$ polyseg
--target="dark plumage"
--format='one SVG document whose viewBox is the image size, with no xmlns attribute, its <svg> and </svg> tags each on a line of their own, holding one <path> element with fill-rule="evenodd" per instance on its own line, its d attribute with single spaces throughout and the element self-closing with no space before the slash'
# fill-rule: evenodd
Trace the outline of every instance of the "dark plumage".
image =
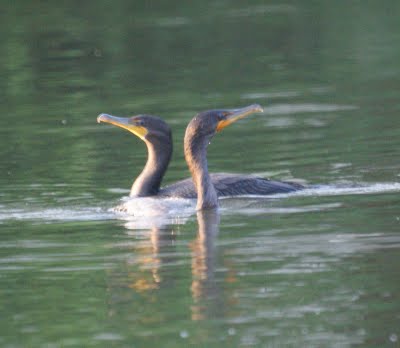
<svg viewBox="0 0 400 348">
<path fill-rule="evenodd" d="M 251 105 L 244 108 L 233 110 L 211 110 L 200 113 L 193 118 L 189 123 L 186 130 L 184 140 L 184 146 L 185 158 L 192 176 L 197 193 L 197 210 L 212 209 L 218 207 L 218 196 L 251 195 L 267 195 L 276 193 L 289 192 L 302 188 L 300 185 L 284 182 L 279 182 L 253 176 L 249 175 L 225 174 L 210 175 L 208 171 L 207 154 L 207 148 L 213 136 L 224 128 L 240 119 L 256 112 L 263 111 L 259 105 Z"/>
<path fill-rule="evenodd" d="M 266 195 L 291 192 L 303 188 L 303 186 L 297 183 L 281 181 L 276 181 L 254 175 L 227 173 L 211 173 L 210 175 L 212 184 L 213 184 L 217 193 L 218 197 L 244 195 Z M 194 186 L 192 178 L 187 178 L 187 179 L 176 182 L 160 189 L 159 195 L 163 196 L 172 197 L 197 198 L 197 193 Z"/>
<path fill-rule="evenodd" d="M 102 122 L 109 123 L 128 130 L 144 141 L 147 147 L 148 157 L 146 164 L 142 172 L 136 179 L 133 184 L 130 192 L 130 196 L 135 197 L 142 197 L 153 196 L 158 194 L 163 177 L 168 167 L 171 157 L 173 149 L 172 138 L 172 134 L 170 128 L 161 118 L 148 115 L 139 115 L 128 118 L 118 117 L 106 114 L 100 114 L 97 119 L 98 123 Z"/>
<path fill-rule="evenodd" d="M 157 196 L 166 197 L 197 198 L 198 187 L 206 185 L 210 182 L 212 187 L 207 186 L 205 191 L 207 200 L 215 202 L 218 196 L 255 195 L 265 195 L 289 192 L 302 188 L 299 184 L 275 181 L 252 175 L 232 174 L 224 173 L 208 174 L 206 154 L 208 144 L 214 134 L 235 121 L 252 113 L 259 111 L 260 107 L 255 105 L 246 108 L 235 110 L 213 110 L 200 113 L 194 117 L 187 127 L 184 143 L 185 157 L 192 174 L 192 178 L 184 179 L 160 189 L 162 179 L 167 169 L 173 151 L 171 130 L 167 124 L 160 118 L 148 115 L 140 115 L 127 118 L 117 117 L 105 114 L 98 115 L 98 122 L 109 123 L 128 130 L 143 140 L 147 146 L 148 154 L 148 160 L 143 170 L 134 182 L 131 189 L 130 196 L 135 197 Z M 201 194 L 200 201 L 204 198 Z"/>
</svg>

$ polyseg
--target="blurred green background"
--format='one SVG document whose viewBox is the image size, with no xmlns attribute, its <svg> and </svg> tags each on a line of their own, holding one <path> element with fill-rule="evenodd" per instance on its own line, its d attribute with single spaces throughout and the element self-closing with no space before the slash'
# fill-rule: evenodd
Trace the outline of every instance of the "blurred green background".
<svg viewBox="0 0 400 348">
<path fill-rule="evenodd" d="M 156 346 L 275 347 L 381 347 L 398 345 L 400 314 L 398 271 L 400 257 L 398 184 L 400 172 L 398 150 L 400 146 L 400 1 L 250 1 L 219 0 L 185 3 L 174 1 L 32 1 L 3 2 L 0 14 L 0 187 L 0 345 L 6 347 L 147 347 Z M 199 243 L 197 217 L 163 226 L 144 228 L 119 219 L 107 210 L 127 194 L 134 177 L 141 171 L 147 156 L 144 144 L 126 131 L 95 123 L 98 114 L 103 112 L 123 116 L 145 113 L 162 116 L 173 128 L 175 152 L 164 183 L 189 176 L 182 154 L 182 138 L 187 123 L 198 111 L 214 108 L 243 106 L 254 103 L 264 105 L 265 113 L 246 119 L 215 137 L 208 153 L 210 171 L 258 173 L 278 179 L 299 179 L 328 188 L 309 195 L 231 203 L 222 210 L 218 236 L 205 246 Z"/>
</svg>

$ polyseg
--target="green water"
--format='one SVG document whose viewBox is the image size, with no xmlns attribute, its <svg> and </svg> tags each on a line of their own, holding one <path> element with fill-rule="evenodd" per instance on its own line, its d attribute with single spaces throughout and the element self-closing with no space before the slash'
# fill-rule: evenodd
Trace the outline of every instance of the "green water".
<svg viewBox="0 0 400 348">
<path fill-rule="evenodd" d="M 252 1 L 250 5 L 238 0 L 189 3 L 129 1 L 64 2 L 29 3 L 20 1 L 3 3 L 0 15 L 0 98 L 2 113 L 0 121 L 0 347 L 310 347 L 397 347 L 400 343 L 400 162 L 400 49 L 399 2 L 298 1 L 278 2 Z M 108 211 L 124 196 L 146 160 L 144 143 L 122 130 L 95 122 L 98 114 L 104 112 L 122 116 L 144 113 L 161 115 L 173 128 L 175 149 L 165 184 L 189 176 L 182 154 L 182 138 L 187 123 L 198 111 L 221 107 L 239 107 L 258 102 L 265 107 L 265 113 L 244 119 L 215 137 L 209 148 L 209 168 L 214 172 L 258 173 L 277 179 L 299 179 L 317 187 L 298 194 L 268 199 L 245 198 L 223 200 L 219 216 L 176 215 L 161 222 L 153 216 L 136 222 Z"/>
</svg>

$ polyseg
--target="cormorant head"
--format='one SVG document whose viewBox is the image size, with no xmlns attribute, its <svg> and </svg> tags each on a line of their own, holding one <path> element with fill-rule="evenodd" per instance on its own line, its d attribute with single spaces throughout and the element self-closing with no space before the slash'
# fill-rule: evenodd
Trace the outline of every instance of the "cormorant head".
<svg viewBox="0 0 400 348">
<path fill-rule="evenodd" d="M 205 138 L 209 139 L 226 127 L 240 119 L 257 112 L 262 112 L 263 110 L 261 106 L 257 104 L 238 109 L 225 109 L 204 111 L 196 115 L 189 123 L 186 130 L 185 138 L 189 136 L 191 139 L 200 138 Z"/>
<path fill-rule="evenodd" d="M 147 143 L 148 142 L 153 144 L 161 142 L 166 143 L 164 142 L 172 143 L 172 136 L 170 128 L 165 121 L 158 117 L 149 115 L 138 115 L 127 118 L 122 117 L 118 117 L 106 114 L 100 114 L 97 119 L 98 124 L 102 122 L 111 124 L 127 130 L 134 134 L 141 139 Z"/>
</svg>

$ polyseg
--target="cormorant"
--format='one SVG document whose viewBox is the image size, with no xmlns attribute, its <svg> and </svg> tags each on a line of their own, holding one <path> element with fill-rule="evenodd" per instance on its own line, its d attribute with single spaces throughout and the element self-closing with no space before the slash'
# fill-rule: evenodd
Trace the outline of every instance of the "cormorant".
<svg viewBox="0 0 400 348">
<path fill-rule="evenodd" d="M 128 118 L 114 116 L 106 114 L 100 114 L 97 119 L 98 123 L 102 122 L 109 123 L 129 131 L 144 141 L 147 147 L 148 157 L 146 165 L 131 187 L 130 197 L 142 197 L 159 195 L 162 179 L 168 167 L 173 152 L 172 133 L 170 127 L 161 118 L 149 115 L 139 115 Z"/>
<path fill-rule="evenodd" d="M 262 112 L 262 107 L 256 104 L 241 109 L 233 110 L 213 110 L 202 112 L 195 116 L 189 123 L 186 129 L 184 140 L 184 150 L 185 158 L 192 176 L 197 193 L 198 194 L 196 210 L 213 209 L 218 207 L 218 198 L 221 194 L 218 188 L 219 184 L 214 182 L 208 171 L 207 156 L 207 148 L 213 136 L 224 128 L 240 119 L 256 112 Z M 274 181 L 250 175 L 228 174 L 231 179 L 226 190 L 222 195 L 240 195 L 245 194 L 266 195 L 270 194 L 294 191 L 303 187 L 299 184 L 284 182 Z M 225 183 L 228 178 L 224 176 Z"/>
<path fill-rule="evenodd" d="M 109 123 L 132 132 L 146 143 L 148 153 L 147 162 L 143 170 L 132 185 L 130 197 L 139 197 L 155 196 L 166 197 L 196 198 L 199 180 L 205 176 L 206 180 L 214 186 L 212 190 L 219 196 L 258 195 L 265 195 L 289 192 L 302 188 L 299 184 L 275 181 L 251 175 L 220 173 L 208 174 L 206 155 L 206 148 L 212 136 L 216 133 L 237 120 L 253 113 L 263 111 L 259 105 L 252 105 L 247 107 L 239 109 L 213 110 L 200 113 L 192 119 L 187 128 L 185 136 L 185 157 L 191 171 L 195 184 L 191 178 L 185 179 L 164 187 L 160 188 L 162 179 L 167 169 L 172 153 L 172 134 L 169 126 L 160 118 L 148 115 L 139 115 L 128 118 L 114 116 L 106 114 L 100 114 L 96 121 Z M 199 202 L 205 200 L 202 192 Z M 203 208 L 207 207 L 213 204 L 206 203 Z M 207 197 L 212 194 L 206 194 L 207 202 L 211 199 Z M 205 190 L 210 190 L 204 186 Z"/>
</svg>

